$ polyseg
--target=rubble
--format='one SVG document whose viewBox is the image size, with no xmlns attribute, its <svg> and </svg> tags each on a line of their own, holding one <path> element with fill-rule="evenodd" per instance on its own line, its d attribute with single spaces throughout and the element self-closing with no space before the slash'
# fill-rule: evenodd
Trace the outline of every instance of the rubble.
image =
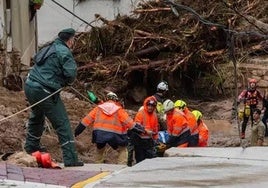
<svg viewBox="0 0 268 188">
<path fill-rule="evenodd" d="M 230 37 L 234 36 L 235 42 L 234 49 L 235 55 L 238 59 L 248 53 L 251 57 L 261 53 L 267 54 L 267 33 L 266 14 L 268 7 L 268 3 L 263 0 L 244 1 L 234 2 L 229 1 L 225 3 L 221 1 L 212 0 L 205 4 L 202 0 L 194 1 L 183 1 L 155 0 L 150 1 L 142 1 L 131 16 L 120 16 L 116 19 L 111 21 L 104 18 L 100 15 L 96 15 L 96 20 L 101 20 L 104 26 L 92 28 L 91 32 L 80 33 L 76 38 L 76 43 L 74 53 L 75 58 L 79 65 L 79 75 L 78 79 L 83 82 L 93 82 L 95 86 L 95 91 L 99 91 L 108 86 L 113 86 L 116 91 L 122 91 L 138 86 L 153 87 L 157 84 L 154 82 L 163 79 L 168 80 L 171 87 L 171 91 L 176 92 L 176 90 L 191 90 L 196 80 L 203 79 L 208 79 L 208 86 L 219 87 L 224 84 L 224 73 L 219 74 L 217 65 L 229 63 L 230 49 Z M 133 78 L 133 74 L 140 78 Z"/>
</svg>

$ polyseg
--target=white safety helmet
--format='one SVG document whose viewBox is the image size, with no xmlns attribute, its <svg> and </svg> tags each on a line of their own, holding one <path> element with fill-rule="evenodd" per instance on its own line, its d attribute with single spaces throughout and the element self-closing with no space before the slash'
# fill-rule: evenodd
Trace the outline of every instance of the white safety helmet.
<svg viewBox="0 0 268 188">
<path fill-rule="evenodd" d="M 165 113 L 173 109 L 174 109 L 174 102 L 169 99 L 168 99 L 164 101 L 163 105 L 164 111 Z"/>
<path fill-rule="evenodd" d="M 168 91 L 168 83 L 165 81 L 160 82 L 157 86 L 157 91 Z"/>
<path fill-rule="evenodd" d="M 119 99 L 117 95 L 113 92 L 109 92 L 106 97 L 107 97 L 107 100 L 111 100 L 118 101 Z"/>
</svg>

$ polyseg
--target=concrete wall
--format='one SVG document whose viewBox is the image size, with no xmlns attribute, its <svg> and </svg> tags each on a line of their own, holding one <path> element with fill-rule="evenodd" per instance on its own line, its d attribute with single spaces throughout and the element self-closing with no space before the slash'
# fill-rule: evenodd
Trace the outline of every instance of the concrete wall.
<svg viewBox="0 0 268 188">
<path fill-rule="evenodd" d="M 89 26 L 73 16 L 69 13 L 54 3 L 50 0 L 45 0 L 44 4 L 38 12 L 38 43 L 43 44 L 54 39 L 59 31 L 64 28 L 68 27 L 72 27 L 79 31 L 83 31 L 91 28 Z M 103 17 L 109 20 L 113 20 L 118 14 L 123 15 L 130 14 L 130 13 L 138 3 L 138 2 L 142 0 L 86 0 L 83 2 L 78 4 L 73 0 L 57 0 L 57 2 L 61 4 L 69 10 L 75 13 L 75 14 L 88 22 L 91 22 L 95 20 L 95 14 L 99 14 Z M 102 21 L 90 23 L 94 26 L 102 24 Z"/>
</svg>

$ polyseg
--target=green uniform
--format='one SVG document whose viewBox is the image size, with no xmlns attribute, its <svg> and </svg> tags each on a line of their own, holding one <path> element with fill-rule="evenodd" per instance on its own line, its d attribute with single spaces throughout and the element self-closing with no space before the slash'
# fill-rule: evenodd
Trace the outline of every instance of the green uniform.
<svg viewBox="0 0 268 188">
<path fill-rule="evenodd" d="M 59 89 L 72 83 L 75 79 L 77 72 L 77 67 L 72 54 L 65 42 L 58 38 L 49 46 L 42 49 L 34 58 L 35 64 L 29 74 L 25 84 L 25 93 L 28 100 L 31 105 L 39 101 L 53 93 Z M 78 161 L 74 143 L 73 135 L 71 130 L 70 123 L 65 107 L 58 93 L 37 105 L 33 107 L 30 116 L 28 123 L 28 127 L 25 148 L 26 152 L 30 153 L 40 149 L 40 141 L 44 128 L 45 116 L 49 119 L 54 129 L 56 130 L 63 154 L 63 160 L 65 167 Z"/>
</svg>

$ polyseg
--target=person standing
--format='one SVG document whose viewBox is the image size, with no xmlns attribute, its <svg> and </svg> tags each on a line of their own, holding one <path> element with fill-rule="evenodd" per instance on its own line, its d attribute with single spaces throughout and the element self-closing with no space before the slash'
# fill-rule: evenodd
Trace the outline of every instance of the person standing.
<svg viewBox="0 0 268 188">
<path fill-rule="evenodd" d="M 111 147 L 118 152 L 117 164 L 127 164 L 127 152 L 126 147 L 128 143 L 127 134 L 128 129 L 134 129 L 138 126 L 134 122 L 129 116 L 127 112 L 123 109 L 122 105 L 118 102 L 119 100 L 118 96 L 114 92 L 109 92 L 106 97 L 106 101 L 98 105 L 88 113 L 88 115 L 84 117 L 75 130 L 75 138 L 83 132 L 85 128 L 93 124 L 92 143 L 96 144 L 96 153 L 95 163 L 104 163 L 105 159 L 104 152 L 105 154 L 105 147 L 107 144 Z M 143 132 L 143 130 L 140 131 Z"/>
<path fill-rule="evenodd" d="M 157 101 L 156 101 L 155 97 L 151 96 L 152 97 L 148 97 L 144 100 L 143 107 L 143 108 L 138 111 L 135 117 L 134 121 L 144 127 L 145 132 L 139 135 L 135 135 L 134 134 L 135 138 L 133 138 L 132 142 L 134 146 L 136 164 L 146 159 L 156 157 L 154 146 L 156 141 L 158 137 L 158 120 L 156 112 Z"/>
<path fill-rule="evenodd" d="M 261 110 L 259 109 L 254 109 L 253 114 L 253 124 L 251 134 L 251 146 L 263 146 L 264 139 L 265 133 L 265 127 L 264 123 L 260 120 Z"/>
<path fill-rule="evenodd" d="M 53 127 L 56 131 L 63 154 L 63 161 L 65 166 L 83 166 L 83 162 L 78 160 L 78 158 L 75 147 L 74 140 L 67 112 L 60 96 L 60 90 L 64 87 L 72 84 L 76 78 L 77 70 L 77 66 L 70 49 L 74 42 L 75 29 L 70 28 L 62 30 L 58 34 L 58 38 L 53 43 L 39 51 L 33 59 L 35 64 L 29 73 L 24 88 L 26 97 L 29 103 L 32 105 L 47 97 L 47 99 L 36 105 L 31 108 L 31 113 L 29 118 L 26 138 L 26 142 L 24 148 L 27 153 L 31 153 L 42 150 L 40 146 L 40 140 L 44 129 L 45 117 L 51 122 Z"/>
<path fill-rule="evenodd" d="M 167 129 L 165 120 L 164 113 L 163 103 L 166 99 L 167 93 L 169 89 L 168 87 L 168 83 L 165 81 L 161 81 L 157 86 L 157 90 L 155 94 L 152 96 L 156 98 L 157 103 L 156 110 L 159 122 L 160 127 L 159 128 L 160 131 L 165 131 Z"/>
<path fill-rule="evenodd" d="M 251 128 L 253 125 L 253 113 L 254 109 L 256 109 L 260 99 L 261 102 L 263 100 L 263 96 L 261 95 L 260 91 L 257 90 L 257 83 L 256 79 L 249 79 L 248 88 L 242 91 L 238 97 L 238 104 L 243 101 L 244 105 L 244 113 L 243 118 L 241 136 L 240 134 L 241 139 L 245 139 L 245 133 L 247 125 L 249 118 L 251 118 Z"/>
</svg>

